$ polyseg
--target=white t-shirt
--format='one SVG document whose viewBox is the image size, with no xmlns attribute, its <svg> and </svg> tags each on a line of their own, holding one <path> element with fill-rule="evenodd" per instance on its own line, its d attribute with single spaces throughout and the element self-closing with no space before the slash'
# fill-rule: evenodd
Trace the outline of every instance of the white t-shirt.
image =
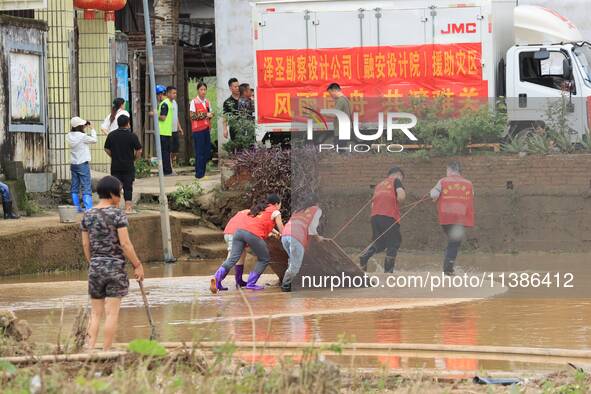
<svg viewBox="0 0 591 394">
<path fill-rule="evenodd" d="M 172 131 L 174 132 L 178 132 L 178 105 L 176 101 L 177 100 L 172 100 Z"/>
<path fill-rule="evenodd" d="M 131 117 L 130 116 L 129 112 L 123 109 L 119 109 L 116 114 L 114 119 L 112 123 L 110 120 L 110 114 L 106 117 L 101 125 L 101 129 L 106 130 L 108 134 L 109 133 L 113 131 L 118 129 L 119 127 L 117 123 L 117 119 L 122 115 L 126 115 L 127 117 Z"/>
<path fill-rule="evenodd" d="M 194 100 L 191 100 L 190 105 L 190 112 L 197 112 L 195 104 L 196 99 L 197 101 L 197 102 L 204 105 L 207 109 L 209 112 L 209 103 L 207 99 L 205 97 L 202 101 L 201 99 L 198 95 Z"/>
<path fill-rule="evenodd" d="M 68 133 L 67 138 L 70 148 L 71 164 L 76 165 L 91 161 L 91 153 L 89 147 L 90 144 L 97 144 L 97 139 L 96 132 L 93 128 L 89 136 L 84 132 L 72 132 Z"/>
</svg>

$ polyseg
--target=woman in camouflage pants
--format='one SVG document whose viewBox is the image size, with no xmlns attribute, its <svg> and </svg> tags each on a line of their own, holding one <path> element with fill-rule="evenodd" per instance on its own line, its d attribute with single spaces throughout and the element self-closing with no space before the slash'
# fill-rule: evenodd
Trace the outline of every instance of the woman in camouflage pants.
<svg viewBox="0 0 591 394">
<path fill-rule="evenodd" d="M 127 216 L 118 207 L 120 202 L 122 185 L 118 178 L 107 176 L 99 181 L 97 189 L 100 199 L 99 204 L 94 208 L 86 212 L 81 223 L 83 248 L 86 259 L 89 263 L 89 293 L 91 300 L 91 317 L 88 330 L 89 340 L 88 348 L 92 351 L 95 346 L 99 328 L 99 323 L 103 315 L 106 315 L 103 349 L 110 350 L 117 327 L 121 298 L 127 295 L 129 286 L 129 281 L 125 267 L 126 257 L 132 262 L 136 279 L 141 282 L 144 278 L 143 267 L 135 252 L 134 248 L 129 238 Z"/>
</svg>

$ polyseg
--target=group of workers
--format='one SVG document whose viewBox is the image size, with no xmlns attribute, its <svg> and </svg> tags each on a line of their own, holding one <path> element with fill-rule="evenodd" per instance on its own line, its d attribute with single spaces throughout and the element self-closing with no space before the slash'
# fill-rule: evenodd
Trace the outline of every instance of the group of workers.
<svg viewBox="0 0 591 394">
<path fill-rule="evenodd" d="M 325 240 L 317 232 L 322 211 L 318 204 L 318 197 L 312 193 L 296 208 L 287 224 L 283 225 L 280 212 L 281 205 L 279 196 L 272 194 L 264 201 L 259 202 L 250 209 L 239 211 L 226 225 L 224 232 L 228 250 L 227 259 L 218 269 L 211 280 L 210 289 L 212 293 L 228 290 L 222 282 L 233 267 L 236 286 L 252 290 L 264 289 L 256 283 L 270 261 L 269 252 L 265 240 L 270 237 L 281 237 L 281 243 L 288 256 L 288 267 L 281 284 L 282 291 L 290 292 L 293 280 L 299 272 L 311 237 Z M 400 227 L 401 214 L 400 205 L 406 200 L 406 192 L 403 185 L 404 173 L 400 167 L 394 166 L 389 171 L 386 178 L 375 187 L 371 209 L 372 242 L 362 253 L 359 258 L 360 267 L 366 272 L 369 259 L 377 253 L 386 250 L 384 273 L 393 273 L 397 254 L 402 242 Z M 430 197 L 437 205 L 439 221 L 448 239 L 443 264 L 443 272 L 447 275 L 454 275 L 455 262 L 466 228 L 474 226 L 473 188 L 472 183 L 461 175 L 461 164 L 455 161 L 448 164 L 446 176 L 438 181 L 434 188 L 430 191 Z M 246 247 L 250 247 L 257 259 L 254 269 L 248 276 L 247 281 L 243 280 L 245 253 Z"/>
<path fill-rule="evenodd" d="M 438 219 L 448 239 L 443 262 L 443 272 L 447 275 L 453 275 L 455 263 L 462 240 L 465 235 L 465 228 L 474 227 L 474 192 L 472 183 L 461 175 L 462 169 L 460 162 L 454 161 L 448 164 L 446 171 L 446 176 L 438 181 L 434 188 L 430 191 L 429 196 L 437 205 Z M 403 186 L 404 173 L 401 168 L 394 166 L 389 171 L 386 178 L 375 187 L 374 194 L 372 199 L 371 222 L 373 236 L 371 244 L 365 249 L 359 258 L 360 266 L 366 271 L 369 259 L 375 254 L 385 250 L 384 272 L 389 273 L 394 272 L 396 257 L 402 241 L 400 226 L 401 217 L 400 206 L 406 199 L 406 192 Z"/>
</svg>

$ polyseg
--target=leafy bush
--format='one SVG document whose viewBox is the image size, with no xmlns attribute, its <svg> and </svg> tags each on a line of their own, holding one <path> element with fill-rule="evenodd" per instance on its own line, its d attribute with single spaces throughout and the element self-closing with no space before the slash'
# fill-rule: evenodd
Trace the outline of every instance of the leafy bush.
<svg viewBox="0 0 591 394">
<path fill-rule="evenodd" d="M 167 355 L 167 351 L 161 344 L 156 341 L 143 339 L 136 339 L 128 344 L 128 349 L 132 352 L 143 356 L 156 357 L 163 357 Z"/>
<path fill-rule="evenodd" d="M 184 185 L 177 184 L 177 189 L 173 192 L 169 194 L 169 201 L 171 205 L 172 209 L 186 209 L 191 208 L 195 197 L 199 196 L 203 193 L 203 189 L 197 181 L 190 184 Z"/>
<path fill-rule="evenodd" d="M 157 167 L 152 164 L 151 160 L 145 159 L 141 158 L 143 159 L 138 159 L 135 163 L 136 177 L 139 178 L 145 178 L 150 176 L 153 168 Z"/>
<path fill-rule="evenodd" d="M 433 155 L 438 156 L 447 156 L 467 153 L 469 144 L 482 143 L 496 143 L 507 127 L 507 121 L 506 108 L 502 102 L 497 102 L 495 110 L 492 110 L 488 103 L 483 104 L 475 101 L 469 102 L 463 102 L 464 108 L 458 108 L 459 101 L 446 98 L 427 99 L 421 98 L 412 98 L 407 102 L 402 104 L 401 111 L 415 114 L 418 119 L 418 124 L 413 130 L 421 145 L 431 146 Z M 396 143 L 408 143 L 405 136 L 400 136 Z"/>
</svg>

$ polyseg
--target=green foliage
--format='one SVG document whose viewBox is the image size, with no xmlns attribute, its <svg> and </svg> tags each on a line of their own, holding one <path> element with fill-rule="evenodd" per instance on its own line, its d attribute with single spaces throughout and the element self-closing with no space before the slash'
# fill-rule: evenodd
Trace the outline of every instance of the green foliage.
<svg viewBox="0 0 591 394">
<path fill-rule="evenodd" d="M 139 178 L 145 178 L 150 176 L 151 174 L 152 169 L 156 168 L 156 166 L 152 164 L 151 160 L 140 158 L 142 159 L 138 159 L 135 163 L 136 177 Z"/>
<path fill-rule="evenodd" d="M 488 103 L 481 104 L 475 101 L 463 103 L 464 107 L 459 110 L 457 106 L 458 102 L 448 98 L 425 99 L 421 98 L 411 98 L 408 102 L 402 105 L 401 111 L 415 114 L 418 119 L 417 126 L 413 129 L 413 133 L 418 138 L 421 145 L 432 146 L 431 154 L 435 156 L 448 156 L 468 153 L 468 145 L 480 143 L 496 143 L 507 127 L 507 117 L 505 105 L 499 101 L 493 110 Z M 404 136 L 399 136 L 398 143 L 407 143 Z"/>
<path fill-rule="evenodd" d="M 167 351 L 161 344 L 156 341 L 143 339 L 136 339 L 129 343 L 128 347 L 129 351 L 139 355 L 145 356 L 156 357 L 163 357 L 167 355 Z"/>
<path fill-rule="evenodd" d="M 169 194 L 169 201 L 173 209 L 187 209 L 191 207 L 195 198 L 203 194 L 203 190 L 201 186 L 198 181 L 193 181 L 195 182 L 185 185 L 177 184 L 177 189 L 173 192 Z"/>
<path fill-rule="evenodd" d="M 572 153 L 577 150 L 570 137 L 571 130 L 568 124 L 569 103 L 564 94 L 561 99 L 550 103 L 547 108 L 544 122 L 539 124 L 534 124 L 529 128 L 522 130 L 509 141 L 502 146 L 503 151 L 509 153 L 518 153 L 525 152 L 535 154 L 564 153 Z M 586 150 L 586 141 L 582 141 L 581 147 Z"/>
<path fill-rule="evenodd" d="M 0 360 L 0 376 L 4 375 L 14 375 L 17 371 L 17 370 L 16 366 L 8 361 Z"/>
<path fill-rule="evenodd" d="M 520 135 L 516 135 L 508 140 L 506 143 L 501 144 L 501 150 L 506 153 L 518 154 L 523 152 L 524 153 L 528 153 L 528 141 L 526 136 Z"/>
<path fill-rule="evenodd" d="M 29 193 L 26 193 L 25 197 L 23 202 L 24 206 L 23 208 L 26 216 L 30 217 L 38 214 L 42 212 L 43 212 L 43 210 L 39 205 L 32 197 Z"/>
<path fill-rule="evenodd" d="M 110 392 L 110 384 L 102 380 L 94 379 L 88 379 L 83 376 L 78 376 L 75 380 L 76 384 L 83 390 L 88 390 L 94 393 Z"/>
</svg>

